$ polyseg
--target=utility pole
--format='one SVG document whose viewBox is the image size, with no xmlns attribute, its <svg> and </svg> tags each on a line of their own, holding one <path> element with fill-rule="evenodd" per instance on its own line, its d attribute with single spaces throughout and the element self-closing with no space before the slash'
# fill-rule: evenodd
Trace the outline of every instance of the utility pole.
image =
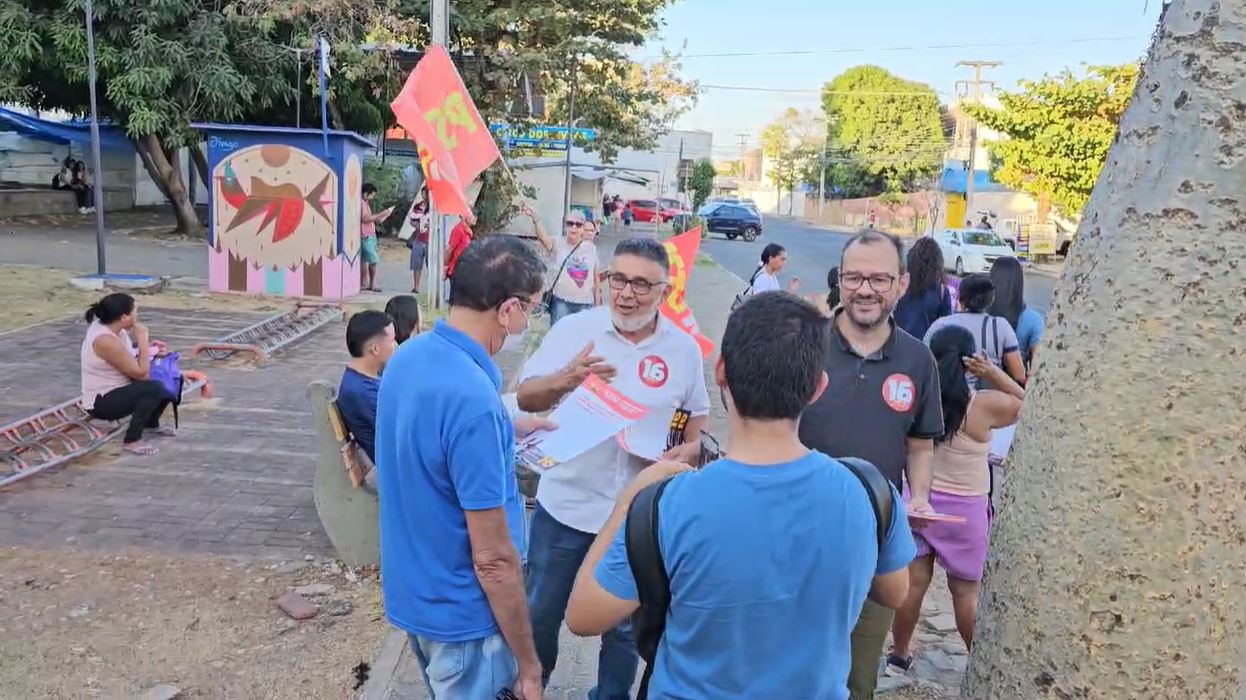
<svg viewBox="0 0 1246 700">
<path fill-rule="evenodd" d="M 973 201 L 975 184 L 974 179 L 976 164 L 976 154 L 978 138 L 978 124 L 975 118 L 970 125 L 971 130 L 967 174 L 965 204 L 966 217 L 971 220 L 974 216 Z M 983 83 L 994 89 L 995 85 L 994 81 L 982 81 L 982 68 L 994 68 L 1003 64 L 998 61 L 961 61 L 955 64 L 959 67 L 972 67 L 976 73 L 973 81 L 957 81 L 958 90 L 962 85 L 971 87 L 973 103 L 981 104 L 982 89 Z"/>
<path fill-rule="evenodd" d="M 830 123 L 829 119 L 823 119 L 821 122 L 823 126 L 823 142 L 820 157 L 820 173 L 818 211 L 818 222 L 822 223 L 824 209 L 826 177 L 827 159 L 829 147 L 829 129 Z"/>
<path fill-rule="evenodd" d="M 96 67 L 93 25 L 94 17 L 92 0 L 86 0 L 84 9 L 88 59 L 88 85 L 91 117 L 90 124 L 93 175 L 93 207 L 95 211 L 97 254 L 97 273 L 101 276 L 106 275 L 105 246 L 105 232 L 104 213 L 106 203 L 104 199 L 102 186 L 103 176 L 100 151 L 100 141 L 96 86 Z"/>
<path fill-rule="evenodd" d="M 570 204 L 572 184 L 572 175 L 571 171 L 573 138 L 577 81 L 577 67 L 573 57 L 571 65 L 568 110 L 566 126 L 567 131 L 565 142 L 566 152 L 564 168 L 565 172 L 563 217 L 569 216 L 570 210 Z"/>
<path fill-rule="evenodd" d="M 677 196 L 685 191 L 685 174 L 683 157 L 684 149 L 684 138 L 680 137 L 677 166 Z"/>
<path fill-rule="evenodd" d="M 436 212 L 430 192 L 429 200 L 430 232 L 427 260 L 428 270 L 424 277 L 429 283 L 428 294 L 432 308 L 440 309 L 446 300 L 443 296 L 446 246 L 447 240 L 445 225 L 446 221 L 445 216 Z M 444 46 L 448 42 L 449 24 L 449 0 L 430 0 L 430 16 L 431 44 Z M 429 174 L 425 173 L 426 179 Z"/>
<path fill-rule="evenodd" d="M 746 176 L 746 163 L 745 154 L 747 141 L 750 135 L 746 133 L 737 133 L 736 136 L 739 140 L 740 152 L 740 177 L 742 181 L 747 179 Z"/>
</svg>

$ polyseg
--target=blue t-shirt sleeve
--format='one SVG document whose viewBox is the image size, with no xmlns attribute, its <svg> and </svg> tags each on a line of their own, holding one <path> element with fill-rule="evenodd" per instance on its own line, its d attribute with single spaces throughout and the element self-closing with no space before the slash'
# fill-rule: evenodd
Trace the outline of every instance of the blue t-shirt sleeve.
<svg viewBox="0 0 1246 700">
<path fill-rule="evenodd" d="M 879 553 L 875 576 L 891 573 L 907 566 L 917 554 L 915 544 L 901 498 L 893 486 L 892 491 L 893 509 L 891 530 Z"/>
<path fill-rule="evenodd" d="M 478 416 L 460 426 L 451 436 L 447 453 L 447 467 L 460 507 L 466 510 L 485 510 L 503 507 L 507 496 L 506 431 L 496 413 L 490 412 Z"/>
<path fill-rule="evenodd" d="M 637 586 L 627 556 L 625 540 L 626 527 L 624 522 L 619 528 L 607 551 L 595 569 L 594 576 L 597 582 L 610 594 L 622 600 L 639 601 Z"/>
</svg>

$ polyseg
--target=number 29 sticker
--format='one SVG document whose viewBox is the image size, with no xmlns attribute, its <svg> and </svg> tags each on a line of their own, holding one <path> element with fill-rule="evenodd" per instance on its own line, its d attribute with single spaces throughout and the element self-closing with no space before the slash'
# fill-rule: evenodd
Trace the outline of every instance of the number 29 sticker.
<svg viewBox="0 0 1246 700">
<path fill-rule="evenodd" d="M 640 380 L 646 385 L 653 388 L 659 388 L 665 384 L 669 375 L 669 371 L 667 363 L 660 357 L 656 355 L 650 355 L 643 358 L 638 365 L 638 372 Z"/>
<path fill-rule="evenodd" d="M 911 409 L 915 396 L 915 388 L 912 379 L 907 375 L 900 373 L 890 375 L 884 382 L 882 389 L 882 395 L 885 402 L 891 409 L 899 413 L 904 413 Z"/>
</svg>

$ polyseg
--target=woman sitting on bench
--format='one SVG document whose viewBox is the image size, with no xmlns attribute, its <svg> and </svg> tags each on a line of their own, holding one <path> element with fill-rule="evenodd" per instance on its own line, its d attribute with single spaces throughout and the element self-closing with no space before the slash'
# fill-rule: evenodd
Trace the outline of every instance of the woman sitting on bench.
<svg viewBox="0 0 1246 700">
<path fill-rule="evenodd" d="M 130 415 L 131 420 L 124 437 L 124 449 L 132 454 L 149 455 L 158 452 L 154 446 L 142 441 L 143 432 L 150 429 L 157 435 L 172 437 L 176 433 L 172 428 L 159 426 L 159 418 L 171 400 L 162 384 L 149 378 L 152 351 L 148 329 L 140 323 L 134 297 L 123 293 L 113 293 L 104 297 L 87 310 L 85 318 L 90 324 L 81 347 L 81 364 L 82 406 L 92 416 L 101 420 L 118 421 Z"/>
</svg>

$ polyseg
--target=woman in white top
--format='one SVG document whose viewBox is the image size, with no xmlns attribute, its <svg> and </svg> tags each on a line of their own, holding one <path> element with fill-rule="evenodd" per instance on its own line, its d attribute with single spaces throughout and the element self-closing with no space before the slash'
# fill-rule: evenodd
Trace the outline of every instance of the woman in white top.
<svg viewBox="0 0 1246 700">
<path fill-rule="evenodd" d="M 770 243 L 764 247 L 760 257 L 761 264 L 755 272 L 750 282 L 749 293 L 753 295 L 768 291 L 781 291 L 782 288 L 778 279 L 778 274 L 785 266 L 787 259 L 786 251 L 784 247 L 776 243 Z M 795 276 L 788 284 L 787 291 L 795 293 L 799 286 L 800 280 Z"/>
<path fill-rule="evenodd" d="M 92 416 L 101 420 L 118 421 L 128 416 L 132 418 L 124 438 L 124 450 L 141 455 L 155 454 L 156 448 L 142 440 L 143 432 L 151 429 L 156 435 L 173 436 L 173 429 L 159 426 L 159 418 L 170 401 L 162 383 L 149 379 L 151 356 L 149 330 L 138 321 L 138 312 L 133 296 L 115 292 L 104 297 L 87 310 L 85 318 L 90 324 L 81 347 L 81 366 L 82 406 Z"/>
<path fill-rule="evenodd" d="M 598 258 L 596 246 L 591 237 L 585 235 L 586 221 L 581 212 L 573 210 L 564 219 L 564 236 L 555 239 L 546 232 L 534 210 L 525 203 L 520 210 L 531 219 L 536 236 L 550 256 L 550 271 L 553 275 L 549 282 L 550 302 L 549 314 L 551 327 L 564 317 L 589 309 L 601 303 L 601 295 L 599 282 L 601 265 Z"/>
</svg>

